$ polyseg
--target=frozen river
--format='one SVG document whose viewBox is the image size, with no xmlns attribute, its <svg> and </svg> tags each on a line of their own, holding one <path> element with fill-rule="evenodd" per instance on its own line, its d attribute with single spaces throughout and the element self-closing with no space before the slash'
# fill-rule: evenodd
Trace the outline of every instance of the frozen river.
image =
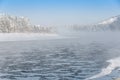
<svg viewBox="0 0 120 80">
<path fill-rule="evenodd" d="M 106 74 L 100 75 L 102 69 L 107 68 L 111 63 L 109 62 L 105 62 L 112 59 L 114 62 L 114 58 L 118 58 L 119 59 L 115 61 L 119 61 L 120 53 L 120 41 L 116 40 L 119 36 L 113 38 L 109 38 L 109 39 L 104 37 L 104 40 L 102 39 L 103 37 L 98 37 L 97 39 L 90 37 L 92 38 L 82 38 L 78 36 L 77 37 L 58 39 L 37 40 L 25 41 L 14 41 L 0 42 L 0 80 L 83 80 L 87 79 L 90 80 L 112 80 L 115 78 L 120 77 L 119 65 L 113 66 L 111 67 L 115 67 L 110 74 Z M 110 70 L 103 70 L 107 72 Z"/>
</svg>

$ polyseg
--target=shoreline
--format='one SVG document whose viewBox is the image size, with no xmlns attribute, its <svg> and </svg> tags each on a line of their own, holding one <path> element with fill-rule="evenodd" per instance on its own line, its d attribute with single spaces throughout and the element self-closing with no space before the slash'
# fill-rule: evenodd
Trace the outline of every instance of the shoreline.
<svg viewBox="0 0 120 80">
<path fill-rule="evenodd" d="M 0 33 L 0 41 L 20 41 L 33 40 L 38 40 L 51 38 L 55 37 L 59 37 L 58 36 L 57 34 L 49 33 L 51 34 L 47 33 Z"/>
</svg>

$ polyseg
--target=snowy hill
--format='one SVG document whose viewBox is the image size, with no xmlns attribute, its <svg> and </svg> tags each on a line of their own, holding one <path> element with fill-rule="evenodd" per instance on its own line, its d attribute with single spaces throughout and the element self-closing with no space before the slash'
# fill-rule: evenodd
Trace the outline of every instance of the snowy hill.
<svg viewBox="0 0 120 80">
<path fill-rule="evenodd" d="M 104 21 L 98 24 L 103 24 L 103 25 L 107 24 L 111 24 L 116 21 L 118 20 L 116 19 L 120 18 L 116 16 L 114 17 L 113 17 Z"/>
<path fill-rule="evenodd" d="M 24 17 L 11 16 L 6 14 L 1 14 L 0 17 L 0 33 L 57 33 L 55 32 L 59 33 L 57 32 L 63 33 L 70 32 L 75 31 L 73 32 L 82 31 L 119 31 L 120 29 L 120 16 L 116 16 L 100 22 L 101 23 L 99 23 L 92 25 L 87 25 L 83 26 L 75 25 L 64 27 L 63 26 L 63 30 L 60 26 L 60 28 L 51 27 L 47 27 L 38 25 L 35 25 L 31 24 L 30 20 L 28 18 Z"/>
<path fill-rule="evenodd" d="M 102 27 L 102 29 L 106 30 L 110 30 L 115 31 L 113 30 L 117 31 L 115 30 L 120 30 L 120 16 L 116 16 L 114 17 L 113 17 L 102 22 L 98 24 L 98 27 Z"/>
<path fill-rule="evenodd" d="M 11 16 L 6 14 L 1 14 L 0 17 L 0 33 L 30 33 L 28 32 L 33 33 L 53 33 L 54 32 L 51 27 L 42 27 L 37 25 L 33 25 L 31 24 L 29 19 L 24 17 Z"/>
<path fill-rule="evenodd" d="M 101 22 L 97 24 L 92 25 L 78 26 L 71 26 L 71 30 L 72 29 L 76 31 L 119 31 L 120 29 L 120 16 L 116 16 L 111 18 L 110 18 Z"/>
</svg>

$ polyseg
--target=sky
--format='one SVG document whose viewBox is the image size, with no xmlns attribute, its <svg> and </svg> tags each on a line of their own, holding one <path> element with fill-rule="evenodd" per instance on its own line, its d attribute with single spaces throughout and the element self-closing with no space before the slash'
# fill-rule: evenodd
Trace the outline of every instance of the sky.
<svg viewBox="0 0 120 80">
<path fill-rule="evenodd" d="M 55 26 L 72 25 L 80 25 L 93 24 L 101 21 L 110 17 L 111 17 L 115 16 L 120 15 L 120 0 L 0 0 L 0 13 L 5 13 L 11 15 L 20 16 L 24 16 L 29 18 L 32 24 L 48 26 Z"/>
</svg>

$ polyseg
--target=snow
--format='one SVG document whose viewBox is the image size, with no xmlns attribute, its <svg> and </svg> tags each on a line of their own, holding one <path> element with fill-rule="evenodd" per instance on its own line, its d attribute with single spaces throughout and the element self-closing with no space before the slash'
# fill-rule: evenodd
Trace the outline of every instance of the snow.
<svg viewBox="0 0 120 80">
<path fill-rule="evenodd" d="M 53 34 L 41 33 L 0 33 L 0 41 L 22 41 L 31 40 L 35 40 L 46 39 L 53 38 L 54 36 L 54 38 L 59 36 L 57 34 Z"/>
<path fill-rule="evenodd" d="M 98 24 L 110 24 L 117 20 L 117 17 L 112 17 L 114 18 L 111 18 L 100 23 Z"/>
<path fill-rule="evenodd" d="M 8 15 L 7 14 L 3 15 L 1 13 L 0 18 L 0 33 L 24 33 L 28 32 L 31 33 L 29 32 L 34 33 L 55 33 L 52 27 L 47 27 L 37 26 L 33 24 L 32 25 L 29 19 L 30 18 L 22 17 Z"/>
<path fill-rule="evenodd" d="M 110 63 L 107 67 L 102 69 L 102 71 L 98 74 L 91 77 L 85 80 L 89 80 L 98 78 L 111 74 L 113 70 L 119 67 L 120 67 L 120 57 L 106 61 Z"/>
</svg>

